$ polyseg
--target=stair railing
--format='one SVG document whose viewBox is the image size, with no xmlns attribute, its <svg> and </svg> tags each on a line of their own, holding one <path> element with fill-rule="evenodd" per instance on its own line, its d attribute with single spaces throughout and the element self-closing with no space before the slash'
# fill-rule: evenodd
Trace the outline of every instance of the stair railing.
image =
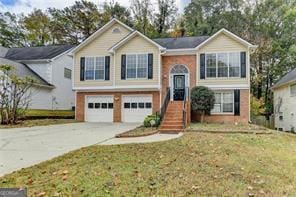
<svg viewBox="0 0 296 197">
<path fill-rule="evenodd" d="M 189 97 L 189 89 L 187 86 L 185 89 L 184 97 L 183 102 L 184 100 L 183 107 L 183 125 L 184 129 L 186 128 L 187 124 L 187 101 Z"/>
<path fill-rule="evenodd" d="M 162 104 L 160 111 L 160 119 L 162 120 L 166 111 L 168 105 L 170 100 L 170 89 L 168 86 L 166 89 L 166 93 L 165 98 Z"/>
</svg>

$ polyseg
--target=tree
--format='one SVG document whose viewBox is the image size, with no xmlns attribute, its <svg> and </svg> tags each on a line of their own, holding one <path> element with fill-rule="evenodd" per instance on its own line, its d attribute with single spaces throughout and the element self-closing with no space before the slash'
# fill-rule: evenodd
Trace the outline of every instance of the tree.
<svg viewBox="0 0 296 197">
<path fill-rule="evenodd" d="M 19 15 L 13 14 L 9 12 L 4 12 L 6 13 L 0 13 L 0 45 L 4 47 L 14 47 L 25 46 L 26 44 L 25 34 L 24 29 L 22 25 L 23 17 L 25 17 L 21 14 Z"/>
<path fill-rule="evenodd" d="M 17 76 L 13 66 L 7 65 L 0 65 L 0 74 L 1 72 L 0 79 L 0 110 L 1 124 L 16 124 L 19 118 L 25 111 L 28 108 L 32 94 L 31 93 L 31 89 L 34 83 L 34 81 L 32 78 L 28 77 L 21 78 Z"/>
<path fill-rule="evenodd" d="M 103 19 L 105 23 L 109 21 L 110 19 L 115 18 L 116 18 L 122 22 L 130 26 L 132 26 L 132 19 L 130 11 L 125 7 L 120 5 L 118 2 L 110 1 L 109 3 L 107 2 L 104 3 L 103 8 Z"/>
<path fill-rule="evenodd" d="M 155 14 L 154 25 L 154 26 L 156 29 L 159 36 L 163 36 L 166 35 L 167 31 L 168 30 L 173 27 L 173 23 L 174 24 L 177 12 L 177 9 L 175 0 L 158 0 L 158 13 Z"/>
<path fill-rule="evenodd" d="M 151 3 L 150 0 L 131 0 L 131 9 L 134 19 L 134 27 L 139 31 L 145 35 L 149 35 L 147 36 L 153 37 L 154 31 L 151 23 L 152 19 L 153 12 L 153 8 Z"/>
<path fill-rule="evenodd" d="M 201 114 L 201 123 L 202 121 L 203 123 L 205 114 L 210 114 L 211 109 L 213 109 L 215 101 L 215 99 L 214 92 L 208 88 L 203 86 L 197 86 L 191 89 L 191 107 L 192 111 L 196 112 Z"/>
<path fill-rule="evenodd" d="M 50 28 L 50 20 L 47 14 L 43 12 L 43 11 L 39 9 L 35 9 L 34 11 L 24 18 L 24 25 L 26 32 L 27 30 L 26 37 L 28 41 L 31 46 L 38 46 L 48 44 L 51 39 Z"/>
</svg>

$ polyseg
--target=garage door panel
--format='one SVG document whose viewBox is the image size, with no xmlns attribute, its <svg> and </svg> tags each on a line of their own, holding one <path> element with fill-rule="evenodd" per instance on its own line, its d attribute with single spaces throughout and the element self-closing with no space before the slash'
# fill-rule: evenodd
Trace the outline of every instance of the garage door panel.
<svg viewBox="0 0 296 197">
<path fill-rule="evenodd" d="M 152 114 L 152 95 L 140 95 L 142 96 L 136 95 L 131 95 L 127 96 L 123 96 L 123 100 L 122 107 L 123 105 L 122 116 L 122 121 L 125 122 L 143 122 L 144 118 L 148 115 Z"/>
<path fill-rule="evenodd" d="M 87 95 L 86 100 L 85 118 L 87 122 L 113 122 L 113 96 L 88 96 Z"/>
</svg>

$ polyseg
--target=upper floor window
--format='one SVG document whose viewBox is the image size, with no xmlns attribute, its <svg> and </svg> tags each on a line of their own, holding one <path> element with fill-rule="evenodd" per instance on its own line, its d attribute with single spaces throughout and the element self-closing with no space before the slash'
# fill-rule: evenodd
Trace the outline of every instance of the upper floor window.
<svg viewBox="0 0 296 197">
<path fill-rule="evenodd" d="M 290 86 L 290 96 L 294 97 L 295 95 L 296 97 L 296 84 L 294 84 Z"/>
<path fill-rule="evenodd" d="M 113 29 L 112 32 L 113 33 L 120 33 L 121 32 L 119 28 L 117 27 Z"/>
<path fill-rule="evenodd" d="M 126 55 L 126 75 L 127 79 L 146 78 L 147 78 L 148 72 L 148 54 L 129 54 L 131 55 Z"/>
<path fill-rule="evenodd" d="M 70 79 L 71 79 L 71 73 L 72 75 L 71 70 L 72 69 L 65 68 L 64 69 L 64 77 Z"/>
<path fill-rule="evenodd" d="M 86 57 L 85 60 L 85 80 L 104 80 L 105 78 L 105 57 Z"/>
<path fill-rule="evenodd" d="M 228 91 L 226 92 L 215 92 L 215 102 L 214 107 L 211 112 L 212 113 L 233 113 L 234 111 L 234 92 L 230 91 L 228 93 Z"/>
<path fill-rule="evenodd" d="M 208 53 L 205 58 L 206 60 L 206 76 L 207 78 L 228 77 L 240 77 L 240 52 L 231 52 L 229 53 Z"/>
</svg>

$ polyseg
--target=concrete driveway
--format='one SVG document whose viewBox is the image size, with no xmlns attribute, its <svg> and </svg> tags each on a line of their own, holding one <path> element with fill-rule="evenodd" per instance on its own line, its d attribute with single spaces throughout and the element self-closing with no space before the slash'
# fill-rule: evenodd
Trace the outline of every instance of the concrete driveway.
<svg viewBox="0 0 296 197">
<path fill-rule="evenodd" d="M 74 124 L 69 124 L 45 126 L 41 126 L 29 128 L 4 129 L 0 129 L 0 176 L 22 168 L 30 166 L 55 157 L 76 149 L 106 141 L 112 138 L 117 134 L 121 133 L 136 127 L 139 124 L 129 123 L 72 123 Z"/>
</svg>

